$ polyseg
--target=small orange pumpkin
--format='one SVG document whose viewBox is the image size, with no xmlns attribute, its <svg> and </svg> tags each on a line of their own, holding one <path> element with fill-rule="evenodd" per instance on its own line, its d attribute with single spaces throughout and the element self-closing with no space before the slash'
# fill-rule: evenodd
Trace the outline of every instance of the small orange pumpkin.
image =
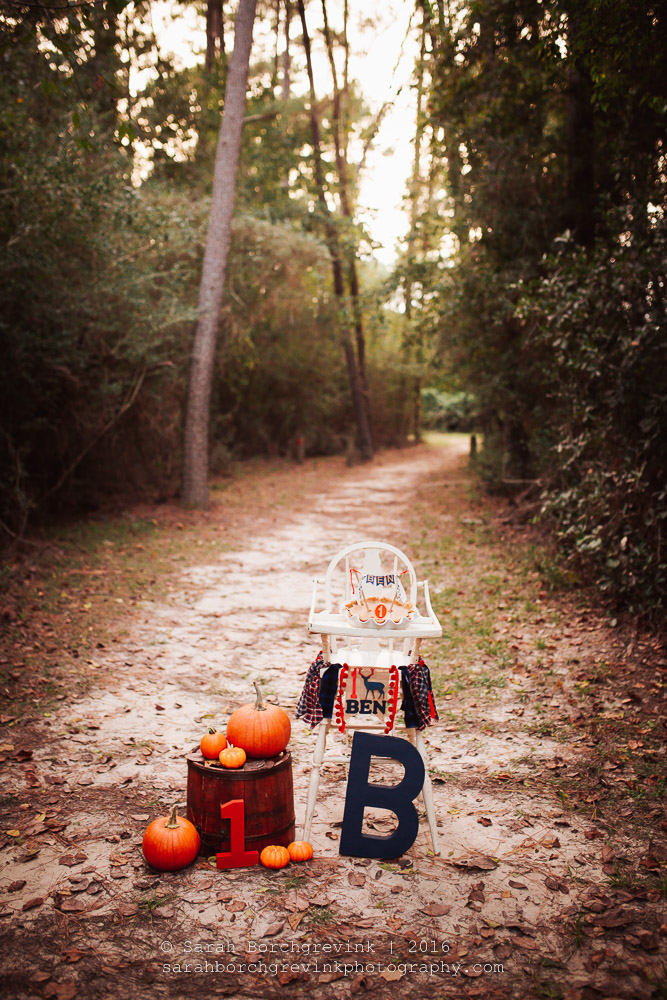
<svg viewBox="0 0 667 1000">
<path fill-rule="evenodd" d="M 227 746 L 227 741 L 224 733 L 216 731 L 214 727 L 209 727 L 207 733 L 201 738 L 200 745 L 201 752 L 205 758 L 214 760 L 219 757 L 220 752 Z"/>
<path fill-rule="evenodd" d="M 233 746 L 230 742 L 219 754 L 219 761 L 222 766 L 226 768 L 240 768 L 245 764 L 247 755 L 245 751 L 240 747 Z"/>
<path fill-rule="evenodd" d="M 176 871 L 192 863 L 197 856 L 200 845 L 200 838 L 196 828 L 188 819 L 178 816 L 176 804 L 174 805 L 169 816 L 160 817 L 149 824 L 144 833 L 142 847 L 145 860 L 152 867 L 160 871 Z"/>
<path fill-rule="evenodd" d="M 255 704 L 247 704 L 234 711 L 230 717 L 227 728 L 227 740 L 234 745 L 244 749 L 248 757 L 257 759 L 273 757 L 282 752 L 288 744 L 291 733 L 291 725 L 289 717 L 285 711 L 278 706 L 264 704 L 258 684 L 254 682 L 257 697 Z"/>
<path fill-rule="evenodd" d="M 260 854 L 260 863 L 265 867 L 273 869 L 279 869 L 283 868 L 289 864 L 290 858 L 288 850 L 283 846 L 273 845 L 269 845 L 262 850 Z"/>
<path fill-rule="evenodd" d="M 313 847 L 309 842 L 303 841 L 296 841 L 289 844 L 287 849 L 291 860 L 295 862 L 300 862 L 310 860 L 313 856 L 314 851 Z"/>
</svg>

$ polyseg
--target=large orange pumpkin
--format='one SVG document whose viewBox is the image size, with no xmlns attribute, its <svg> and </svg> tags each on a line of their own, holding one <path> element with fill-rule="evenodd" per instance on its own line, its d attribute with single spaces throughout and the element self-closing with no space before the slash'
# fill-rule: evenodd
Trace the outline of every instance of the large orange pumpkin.
<svg viewBox="0 0 667 1000">
<path fill-rule="evenodd" d="M 254 682 L 257 697 L 254 704 L 247 704 L 234 711 L 229 720 L 226 733 L 228 742 L 245 750 L 248 757 L 257 759 L 273 757 L 285 749 L 289 741 L 291 733 L 290 719 L 284 710 L 278 706 L 264 704 L 258 684 Z"/>
<path fill-rule="evenodd" d="M 152 867 L 161 871 L 176 871 L 189 865 L 197 856 L 200 845 L 200 838 L 196 828 L 187 818 L 177 816 L 177 808 L 174 804 L 170 816 L 160 817 L 149 824 L 144 833 L 142 847 L 145 860 Z"/>
</svg>

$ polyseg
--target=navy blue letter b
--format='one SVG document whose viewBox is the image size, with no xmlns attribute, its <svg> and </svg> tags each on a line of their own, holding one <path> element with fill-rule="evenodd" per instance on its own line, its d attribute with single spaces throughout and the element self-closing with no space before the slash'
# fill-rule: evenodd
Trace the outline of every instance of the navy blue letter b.
<svg viewBox="0 0 667 1000">
<path fill-rule="evenodd" d="M 343 855 L 379 859 L 389 859 L 399 857 L 413 845 L 418 833 L 419 817 L 413 801 L 421 791 L 425 775 L 424 763 L 418 750 L 408 741 L 395 737 L 359 732 L 355 732 L 353 739 L 339 851 Z M 404 766 L 404 776 L 397 785 L 381 785 L 368 782 L 371 757 L 380 757 L 397 760 Z M 385 809 L 395 813 L 399 825 L 390 835 L 382 836 L 362 833 L 364 811 L 366 807 Z"/>
</svg>

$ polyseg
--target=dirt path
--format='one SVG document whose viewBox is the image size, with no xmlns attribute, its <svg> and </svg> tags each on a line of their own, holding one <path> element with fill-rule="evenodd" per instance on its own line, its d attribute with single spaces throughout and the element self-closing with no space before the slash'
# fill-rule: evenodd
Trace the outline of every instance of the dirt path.
<svg viewBox="0 0 667 1000">
<path fill-rule="evenodd" d="M 336 459 L 257 476 L 223 498 L 203 522 L 186 564 L 160 600 L 135 600 L 115 639 L 88 660 L 95 679 L 89 693 L 44 715 L 18 719 L 3 714 L 0 897 L 7 995 L 18 997 L 107 997 L 225 995 L 258 998 L 287 985 L 287 995 L 345 996 L 354 991 L 378 996 L 490 997 L 643 998 L 664 996 L 665 905 L 664 718 L 660 667 L 667 666 L 662 648 L 638 631 L 622 636 L 590 602 L 547 592 L 556 570 L 507 521 L 507 510 L 475 498 L 468 481 L 462 439 L 384 455 L 370 468 L 348 469 Z M 219 725 L 248 697 L 255 678 L 291 715 L 319 641 L 306 633 L 312 576 L 323 574 L 331 554 L 351 540 L 374 536 L 406 548 L 430 586 L 446 634 L 422 650 L 433 671 L 440 721 L 427 736 L 442 854 L 432 857 L 426 824 L 407 857 L 390 864 L 340 857 L 337 844 L 345 791 L 345 767 L 329 762 L 323 772 L 313 837 L 317 860 L 297 870 L 219 872 L 204 860 L 182 873 L 155 875 L 141 859 L 141 837 L 148 820 L 185 801 L 186 755 L 211 719 Z M 294 759 L 297 830 L 302 822 L 315 734 L 296 721 L 290 747 Z"/>
</svg>

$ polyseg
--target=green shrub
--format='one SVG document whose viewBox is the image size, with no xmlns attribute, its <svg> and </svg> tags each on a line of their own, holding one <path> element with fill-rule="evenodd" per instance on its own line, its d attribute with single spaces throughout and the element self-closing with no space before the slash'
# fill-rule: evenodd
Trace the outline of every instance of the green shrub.
<svg viewBox="0 0 667 1000">
<path fill-rule="evenodd" d="M 532 294 L 527 294 L 520 307 L 529 327 L 528 338 L 548 348 L 553 370 L 551 405 L 558 444 L 542 457 L 544 476 L 544 515 L 550 520 L 565 551 L 591 571 L 600 587 L 632 608 L 658 616 L 667 602 L 667 548 L 664 541 L 667 524 L 667 331 L 663 264 L 667 256 L 667 226 L 662 212 L 655 212 L 648 226 L 622 230 L 618 242 L 587 253 L 566 242 L 545 264 L 545 275 Z"/>
<path fill-rule="evenodd" d="M 467 391 L 449 392 L 442 391 L 432 387 L 426 387 L 421 390 L 421 397 L 423 424 L 426 428 L 441 431 L 460 431 L 469 432 L 475 429 L 478 423 L 477 403 L 474 395 Z"/>
</svg>

